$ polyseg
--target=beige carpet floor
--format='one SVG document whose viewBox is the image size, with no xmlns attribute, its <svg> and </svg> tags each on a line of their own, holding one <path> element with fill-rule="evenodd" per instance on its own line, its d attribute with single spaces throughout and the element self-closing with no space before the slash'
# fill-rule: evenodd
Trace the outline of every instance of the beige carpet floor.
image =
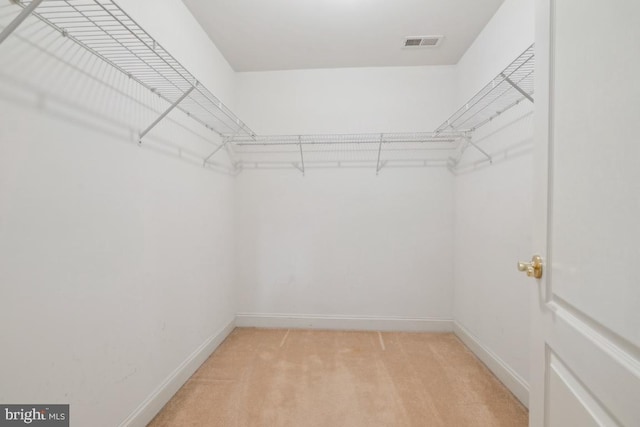
<svg viewBox="0 0 640 427">
<path fill-rule="evenodd" d="M 469 350 L 453 334 L 283 330 L 237 328 L 178 392 L 149 425 L 154 427 L 165 426 L 311 427 L 438 426 L 527 426 L 528 412 Z"/>
</svg>

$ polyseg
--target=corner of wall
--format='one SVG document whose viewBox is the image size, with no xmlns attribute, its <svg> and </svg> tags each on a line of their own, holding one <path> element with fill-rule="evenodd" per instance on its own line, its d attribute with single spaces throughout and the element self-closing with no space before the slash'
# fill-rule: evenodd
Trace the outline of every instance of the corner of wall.
<svg viewBox="0 0 640 427">
<path fill-rule="evenodd" d="M 515 371 L 495 353 L 490 349 L 482 344 L 479 339 L 461 324 L 455 320 L 453 327 L 453 332 L 485 365 L 511 392 L 524 406 L 528 408 L 529 396 L 529 384 Z"/>
<path fill-rule="evenodd" d="M 220 330 L 209 338 L 195 350 L 170 374 L 159 385 L 125 420 L 120 423 L 119 427 L 129 427 L 146 426 L 160 411 L 164 406 L 206 360 L 232 332 L 235 327 L 235 316 Z"/>
<path fill-rule="evenodd" d="M 505 0 L 492 18 L 457 63 L 456 72 L 458 80 L 457 91 L 457 99 L 459 104 L 463 103 L 480 89 L 534 42 L 534 8 L 535 0 Z"/>
<path fill-rule="evenodd" d="M 522 361 L 527 359 L 528 347 L 509 349 L 514 344 L 505 342 L 508 336 L 527 341 L 520 332 L 522 328 L 505 323 L 504 328 L 510 331 L 507 335 L 494 332 L 495 320 L 488 320 L 490 307 L 484 306 L 482 301 L 476 301 L 472 288 L 477 285 L 483 286 L 492 281 L 491 292 L 497 292 L 498 298 L 518 298 L 504 291 L 504 286 L 513 285 L 508 274 L 500 270 L 500 277 L 495 277 L 496 269 L 492 267 L 473 275 L 461 270 L 462 266 L 469 264 L 469 259 L 458 259 L 475 251 L 474 245 L 483 250 L 488 246 L 477 244 L 482 235 L 474 224 L 480 220 L 475 217 L 478 203 L 498 203 L 497 199 L 489 202 L 482 197 L 476 197 L 478 186 L 484 178 L 489 186 L 497 182 L 495 176 L 489 177 L 491 173 L 510 173 L 508 169 L 495 169 L 503 166 L 494 164 L 488 175 L 488 169 L 471 173 L 477 173 L 471 183 L 466 174 L 454 176 L 454 243 L 453 304 L 454 332 L 469 348 L 511 391 L 524 405 L 528 407 L 528 387 Z M 534 42 L 534 0 L 506 0 L 456 65 L 458 104 L 464 103 Z M 528 114 L 525 110 L 516 108 L 515 115 L 511 113 L 500 119 L 511 130 L 496 137 L 491 134 L 483 136 L 485 146 L 495 144 L 494 149 L 507 140 L 511 143 L 514 135 L 526 128 L 526 124 L 512 124 Z M 501 319 L 512 318 L 513 313 L 508 310 L 501 314 Z M 505 188 L 499 197 L 506 197 L 511 188 Z M 474 307 L 475 313 L 467 313 L 469 307 Z M 470 244 L 472 249 L 462 250 Z"/>
</svg>

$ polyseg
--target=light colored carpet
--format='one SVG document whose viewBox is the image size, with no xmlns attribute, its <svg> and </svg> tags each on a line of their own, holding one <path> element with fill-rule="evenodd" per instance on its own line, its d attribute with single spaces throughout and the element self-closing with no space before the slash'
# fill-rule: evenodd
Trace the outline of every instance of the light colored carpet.
<svg viewBox="0 0 640 427">
<path fill-rule="evenodd" d="M 271 330 L 244 328 L 236 329 L 178 392 L 149 425 L 154 427 L 165 426 L 311 427 L 438 426 L 528 426 L 528 412 L 468 349 L 453 334 L 362 332 L 295 330 Z"/>
</svg>

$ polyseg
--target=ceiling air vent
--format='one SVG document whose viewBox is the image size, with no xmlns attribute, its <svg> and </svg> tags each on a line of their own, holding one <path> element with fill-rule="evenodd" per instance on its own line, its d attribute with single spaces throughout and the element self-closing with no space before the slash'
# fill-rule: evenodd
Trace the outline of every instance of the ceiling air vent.
<svg viewBox="0 0 640 427">
<path fill-rule="evenodd" d="M 418 36 L 414 37 L 406 37 L 404 43 L 404 47 L 412 48 L 417 47 L 433 47 L 438 46 L 443 38 L 443 36 Z"/>
</svg>

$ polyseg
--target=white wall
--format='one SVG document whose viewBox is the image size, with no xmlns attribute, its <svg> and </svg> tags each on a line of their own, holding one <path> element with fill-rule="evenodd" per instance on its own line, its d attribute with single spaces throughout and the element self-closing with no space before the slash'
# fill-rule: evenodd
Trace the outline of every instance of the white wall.
<svg viewBox="0 0 640 427">
<path fill-rule="evenodd" d="M 403 132 L 433 131 L 453 109 L 456 101 L 450 96 L 455 90 L 455 66 L 439 66 L 435 67 L 395 67 L 305 70 L 237 73 L 237 113 L 257 134 L 309 134 L 318 133 Z"/>
<path fill-rule="evenodd" d="M 237 179 L 239 311 L 243 313 L 451 319 L 453 178 L 445 169 L 384 169 L 376 177 L 375 166 L 363 169 L 308 169 L 304 178 L 298 170 L 244 170 Z M 407 67 L 392 68 L 342 69 L 239 73 L 237 85 L 237 109 L 242 118 L 260 134 L 375 132 L 433 130 L 454 106 L 451 96 L 455 91 L 455 67 Z"/>
<path fill-rule="evenodd" d="M 129 135 L 126 120 L 141 112 L 101 84 L 84 77 L 48 56 L 19 45 L 13 37 L 0 46 L 1 75 L 0 82 L 0 305 L 0 341 L 2 345 L 0 371 L 0 401 L 7 403 L 70 403 L 72 426 L 115 426 L 122 422 L 198 349 L 232 322 L 235 314 L 233 234 L 233 179 L 146 148 L 146 144 L 164 138 L 199 147 L 203 141 L 175 123 L 187 124 L 188 120 L 176 113 L 139 148 Z M 125 9 L 139 12 L 139 20 L 164 41 L 172 52 L 198 52 L 198 58 L 185 58 L 203 81 L 209 79 L 216 93 L 234 94 L 228 65 L 210 59 L 220 56 L 179 0 L 165 0 L 162 7 L 154 7 L 156 2 L 120 1 Z M 99 68 L 112 85 L 127 87 L 115 73 Z M 140 426 L 147 414 L 135 420 Z M 12 67 L 22 67 L 19 74 Z"/>
<path fill-rule="evenodd" d="M 473 148 L 469 148 L 462 159 L 461 170 L 455 181 L 455 273 L 454 316 L 457 323 L 501 363 L 503 368 L 515 377 L 516 395 L 526 402 L 529 361 L 529 294 L 530 280 L 516 270 L 516 261 L 531 259 L 532 201 L 532 105 L 523 103 L 479 130 L 473 140 L 494 157 L 494 164 L 489 166 Z M 507 0 L 458 64 L 459 101 L 463 103 L 528 47 L 534 41 L 533 0 Z"/>
<path fill-rule="evenodd" d="M 328 169 L 310 170 L 304 178 L 298 171 L 245 171 L 238 178 L 237 196 L 238 232 L 238 260 L 239 312 L 255 314 L 418 318 L 451 319 L 453 199 L 451 174 L 444 168 L 432 169 L 391 169 L 376 177 L 374 170 L 346 169 Z"/>
</svg>

